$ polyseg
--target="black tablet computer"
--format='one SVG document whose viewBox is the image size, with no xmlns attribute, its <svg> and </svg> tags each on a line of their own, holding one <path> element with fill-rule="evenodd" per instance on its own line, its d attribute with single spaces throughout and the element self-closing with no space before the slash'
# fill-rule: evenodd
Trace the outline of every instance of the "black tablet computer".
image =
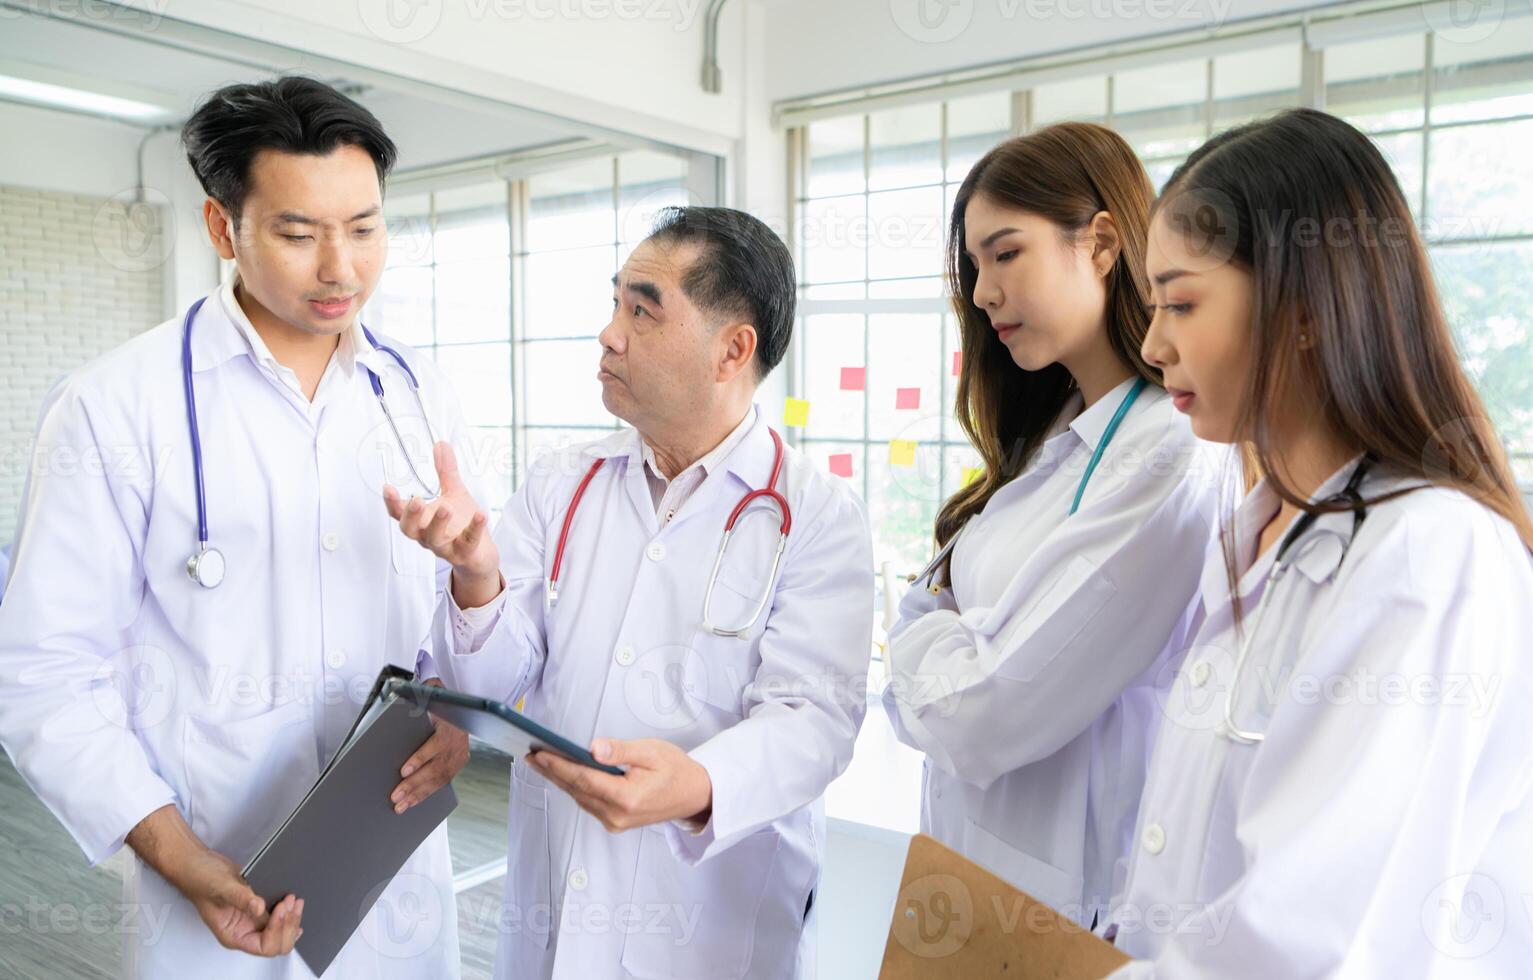
<svg viewBox="0 0 1533 980">
<path fill-rule="evenodd" d="M 532 751 L 549 751 L 574 762 L 614 775 L 623 776 L 625 770 L 598 762 L 587 749 L 553 732 L 504 703 L 410 680 L 392 678 L 384 681 L 384 693 L 411 702 L 515 758 Z"/>
</svg>

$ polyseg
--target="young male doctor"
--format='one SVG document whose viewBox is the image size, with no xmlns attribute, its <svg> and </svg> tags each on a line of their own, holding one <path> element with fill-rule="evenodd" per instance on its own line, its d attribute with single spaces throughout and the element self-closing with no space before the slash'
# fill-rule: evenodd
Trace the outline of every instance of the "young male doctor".
<svg viewBox="0 0 1533 980">
<path fill-rule="evenodd" d="M 455 476 L 451 451 L 440 452 L 442 495 L 437 501 L 389 499 L 403 530 L 454 566 L 433 634 L 435 667 L 448 686 L 513 703 L 525 697 L 525 713 L 567 737 L 591 744 L 598 760 L 627 770 L 618 778 L 538 752 L 513 767 L 507 876 L 496 977 L 782 978 L 812 965 L 811 911 L 825 833 L 821 794 L 848 763 L 865 708 L 873 604 L 871 551 L 864 509 L 848 488 L 784 445 L 752 400 L 760 380 L 781 360 L 791 337 L 796 286 L 789 252 L 764 223 L 738 210 L 692 207 L 668 210 L 614 278 L 614 316 L 600 336 L 603 404 L 634 427 L 542 461 L 510 500 L 492 537 L 482 512 Z"/>
<path fill-rule="evenodd" d="M 378 510 L 382 483 L 409 471 L 409 442 L 462 436 L 455 398 L 426 358 L 367 335 L 357 315 L 379 281 L 386 253 L 380 194 L 396 148 L 369 112 L 328 86 L 300 77 L 220 89 L 197 110 L 182 132 L 191 165 L 209 195 L 203 212 L 215 250 L 238 265 L 234 280 L 181 314 L 61 379 L 45 398 L 0 623 L 0 738 L 14 764 L 95 865 L 127 845 L 135 852 L 124 900 L 138 913 L 123 934 L 126 976 L 302 979 L 313 975 L 291 950 L 302 928 L 303 896 L 288 896 L 269 909 L 238 872 L 296 804 L 344 736 L 382 664 L 412 665 L 438 599 L 437 567 Z M 460 969 L 445 825 L 412 856 L 325 975 L 342 978 L 455 977 Z M 397 791 L 403 807 L 445 784 L 467 759 L 466 735 L 442 725 L 423 748 L 419 768 Z M 374 383 L 383 390 L 402 439 L 385 417 Z M 408 937 L 393 926 L 402 910 L 414 915 Z"/>
</svg>

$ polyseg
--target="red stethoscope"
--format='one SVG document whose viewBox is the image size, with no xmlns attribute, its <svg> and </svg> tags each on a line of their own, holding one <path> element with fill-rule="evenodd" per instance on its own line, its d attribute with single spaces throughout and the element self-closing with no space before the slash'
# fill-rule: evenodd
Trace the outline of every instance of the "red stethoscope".
<svg viewBox="0 0 1533 980">
<path fill-rule="evenodd" d="M 723 536 L 709 578 L 703 606 L 703 626 L 715 635 L 744 638 L 760 617 L 770 598 L 792 523 L 791 510 L 787 499 L 775 489 L 784 463 L 785 453 L 782 437 L 774 430 L 768 429 L 774 444 L 774 461 L 767 487 L 746 493 L 736 505 L 725 523 Z M 722 562 L 737 521 L 750 504 L 759 498 L 769 498 L 778 508 L 782 516 L 778 540 L 771 570 L 763 592 L 749 620 L 739 628 L 726 628 L 713 625 L 710 613 L 712 596 Z M 546 582 L 546 596 L 549 607 L 558 601 L 558 581 L 565 549 L 575 513 L 587 488 L 606 460 L 600 457 L 594 462 L 579 484 L 566 511 L 550 573 Z"/>
</svg>

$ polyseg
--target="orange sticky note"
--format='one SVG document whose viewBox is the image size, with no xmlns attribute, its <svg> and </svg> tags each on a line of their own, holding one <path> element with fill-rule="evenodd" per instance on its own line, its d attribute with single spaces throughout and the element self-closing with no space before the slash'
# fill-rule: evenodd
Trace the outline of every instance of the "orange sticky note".
<svg viewBox="0 0 1533 980">
<path fill-rule="evenodd" d="M 984 470 L 980 467 L 963 467 L 961 473 L 961 486 L 966 487 L 980 479 Z"/>
<path fill-rule="evenodd" d="M 784 423 L 786 426 L 801 427 L 807 425 L 810 407 L 810 402 L 789 397 L 785 403 Z"/>
<path fill-rule="evenodd" d="M 896 392 L 896 410 L 912 410 L 919 409 L 921 392 L 919 388 L 898 388 Z"/>
<path fill-rule="evenodd" d="M 853 457 L 849 452 L 839 454 L 832 454 L 829 458 L 829 470 L 834 475 L 847 478 L 853 477 Z"/>
<path fill-rule="evenodd" d="M 961 375 L 962 359 L 962 351 L 954 351 L 953 356 L 952 375 L 956 377 Z"/>
<path fill-rule="evenodd" d="M 914 465 L 918 443 L 914 441 L 900 440 L 892 440 L 889 445 L 889 465 L 894 466 L 909 467 Z"/>
<path fill-rule="evenodd" d="M 866 379 L 866 367 L 842 367 L 840 374 L 840 389 L 847 391 L 865 391 Z"/>
</svg>

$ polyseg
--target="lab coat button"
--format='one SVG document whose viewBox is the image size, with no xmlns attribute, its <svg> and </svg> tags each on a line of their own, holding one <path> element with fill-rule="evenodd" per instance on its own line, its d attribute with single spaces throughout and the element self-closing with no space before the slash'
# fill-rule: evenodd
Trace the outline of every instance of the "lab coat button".
<svg viewBox="0 0 1533 980">
<path fill-rule="evenodd" d="M 583 891 L 589 883 L 587 872 L 583 869 L 576 869 L 570 875 L 568 881 L 570 888 L 576 891 Z"/>
<path fill-rule="evenodd" d="M 625 667 L 631 665 L 635 659 L 635 654 L 633 648 L 625 645 L 617 650 L 615 658 L 618 664 Z"/>
<path fill-rule="evenodd" d="M 337 550 L 339 546 L 339 536 L 332 532 L 323 535 L 321 542 L 324 549 L 329 552 L 333 552 Z"/>
<path fill-rule="evenodd" d="M 1190 679 L 1193 687 L 1200 688 L 1206 684 L 1209 679 L 1211 673 L 1211 669 L 1210 665 L 1206 660 L 1195 665 L 1192 671 Z"/>
<path fill-rule="evenodd" d="M 332 669 L 339 669 L 344 666 L 346 659 L 346 655 L 343 651 L 333 650 L 326 655 L 326 663 Z"/>
<path fill-rule="evenodd" d="M 663 560 L 666 555 L 666 550 L 663 544 L 657 543 L 651 543 L 646 550 L 646 554 L 650 560 L 658 562 Z"/>
<path fill-rule="evenodd" d="M 1157 823 L 1149 823 L 1141 834 L 1141 842 L 1145 850 L 1152 855 L 1158 855 L 1164 850 L 1166 839 L 1164 829 Z"/>
</svg>

